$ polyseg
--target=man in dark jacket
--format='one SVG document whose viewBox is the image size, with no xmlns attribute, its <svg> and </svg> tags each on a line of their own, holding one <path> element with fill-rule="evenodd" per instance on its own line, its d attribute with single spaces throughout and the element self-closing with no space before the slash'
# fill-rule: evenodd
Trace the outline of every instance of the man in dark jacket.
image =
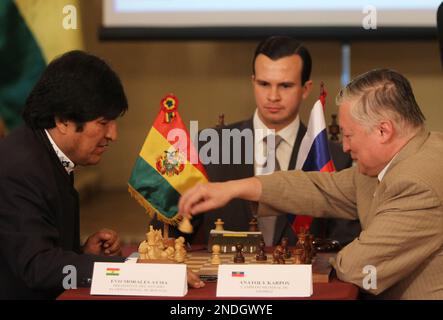
<svg viewBox="0 0 443 320">
<path fill-rule="evenodd" d="M 5 138 L 0 140 L 0 299 L 41 299 L 54 298 L 64 290 L 63 281 L 68 274 L 67 270 L 75 269 L 78 286 L 87 285 L 91 278 L 94 261 L 122 262 L 119 237 L 114 231 L 104 229 L 90 236 L 84 245 L 80 247 L 79 230 L 79 204 L 78 195 L 73 185 L 75 166 L 96 165 L 109 144 L 117 138 L 116 118 L 122 115 L 128 108 L 126 97 L 118 76 L 100 58 L 78 51 L 72 51 L 56 59 L 50 63 L 28 98 L 23 116 L 26 124 L 12 132 Z"/>
</svg>

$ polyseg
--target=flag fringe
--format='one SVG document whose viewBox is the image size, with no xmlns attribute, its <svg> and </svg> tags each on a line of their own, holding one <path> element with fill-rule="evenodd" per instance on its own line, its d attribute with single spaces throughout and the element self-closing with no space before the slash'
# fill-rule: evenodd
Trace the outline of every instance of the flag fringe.
<svg viewBox="0 0 443 320">
<path fill-rule="evenodd" d="M 128 183 L 128 190 L 130 194 L 141 206 L 145 208 L 146 212 L 153 219 L 156 215 L 159 220 L 163 222 L 174 226 L 177 225 L 181 218 L 178 214 L 172 218 L 167 218 L 154 207 L 136 190 Z"/>
</svg>

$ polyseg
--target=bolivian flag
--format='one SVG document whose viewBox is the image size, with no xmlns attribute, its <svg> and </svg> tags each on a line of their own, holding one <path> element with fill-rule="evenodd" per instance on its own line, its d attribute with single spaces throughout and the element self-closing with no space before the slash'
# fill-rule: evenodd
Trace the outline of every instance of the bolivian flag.
<svg viewBox="0 0 443 320">
<path fill-rule="evenodd" d="M 130 193 L 146 210 L 152 216 L 156 214 L 158 219 L 169 224 L 175 224 L 178 220 L 178 209 L 177 205 L 181 194 L 194 185 L 208 181 L 204 168 L 198 159 L 198 155 L 193 145 L 186 127 L 177 110 L 178 104 L 177 97 L 168 94 L 161 102 L 161 109 L 144 143 L 137 159 L 128 183 Z"/>
<path fill-rule="evenodd" d="M 80 13 L 80 0 L 0 0 L 0 117 L 9 129 L 12 129 L 21 123 L 21 114 L 27 97 L 48 63 L 55 57 L 65 52 L 75 49 L 83 49 L 82 27 Z"/>
</svg>

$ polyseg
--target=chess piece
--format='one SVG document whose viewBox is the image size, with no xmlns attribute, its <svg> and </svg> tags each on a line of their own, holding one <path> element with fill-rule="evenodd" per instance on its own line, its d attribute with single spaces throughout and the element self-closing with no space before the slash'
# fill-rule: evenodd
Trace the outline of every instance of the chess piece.
<svg viewBox="0 0 443 320">
<path fill-rule="evenodd" d="M 313 242 L 314 242 L 314 238 L 312 234 L 308 233 L 306 236 L 306 242 L 307 248 L 309 248 L 308 252 L 310 253 L 308 255 L 309 259 L 309 263 L 311 263 L 316 254 L 315 249 Z"/>
<path fill-rule="evenodd" d="M 302 254 L 303 250 L 299 248 L 298 248 L 294 250 L 294 264 L 303 264 L 302 259 Z"/>
<path fill-rule="evenodd" d="M 175 254 L 175 249 L 172 247 L 167 247 L 166 250 L 163 251 L 165 256 L 168 260 L 174 260 Z"/>
<path fill-rule="evenodd" d="M 283 237 L 281 243 L 282 250 L 284 258 L 287 259 L 291 258 L 291 253 L 288 247 L 288 239 L 287 237 Z"/>
<path fill-rule="evenodd" d="M 224 231 L 223 224 L 224 226 L 224 223 L 219 217 L 214 223 L 216 227 L 215 230 L 218 231 Z"/>
<path fill-rule="evenodd" d="M 340 129 L 338 124 L 337 123 L 337 119 L 336 121 L 337 116 L 336 114 L 332 114 L 331 116 L 332 118 L 332 122 L 329 126 L 330 140 L 332 141 L 339 142 L 339 137 Z"/>
<path fill-rule="evenodd" d="M 225 127 L 225 124 L 224 119 L 225 115 L 222 112 L 220 115 L 219 113 L 218 123 L 216 124 L 216 128 L 221 128 Z"/>
<path fill-rule="evenodd" d="M 295 247 L 295 250 L 299 249 L 300 251 L 300 256 L 301 264 L 306 264 L 308 259 L 307 260 L 306 241 L 306 235 L 303 228 L 301 228 L 301 232 L 298 235 L 298 240 Z"/>
<path fill-rule="evenodd" d="M 281 246 L 279 244 L 274 251 L 273 254 L 273 264 L 285 264 L 285 261 L 283 257 L 283 250 Z"/>
<path fill-rule="evenodd" d="M 212 246 L 212 255 L 211 264 L 215 265 L 219 265 L 221 263 L 220 256 L 220 254 L 221 246 L 216 244 Z"/>
<path fill-rule="evenodd" d="M 147 241 L 146 240 L 142 242 L 141 242 L 138 249 L 139 257 L 141 259 L 147 259 L 148 245 Z"/>
<path fill-rule="evenodd" d="M 185 216 L 184 215 L 178 226 L 178 230 L 182 232 L 182 233 L 189 234 L 193 233 L 193 227 L 190 221 L 190 219 Z"/>
<path fill-rule="evenodd" d="M 265 248 L 265 242 L 262 240 L 261 239 L 259 246 L 259 252 L 256 256 L 256 261 L 265 261 L 267 260 L 267 256 L 266 256 L 264 248 Z"/>
<path fill-rule="evenodd" d="M 234 257 L 234 263 L 245 263 L 245 259 L 242 253 L 243 245 L 241 244 L 237 244 L 236 247 L 236 253 Z"/>
<path fill-rule="evenodd" d="M 257 232 L 258 230 L 258 222 L 256 218 L 254 217 L 249 223 L 249 231 L 252 232 Z"/>
<path fill-rule="evenodd" d="M 183 237 L 179 237 L 179 238 L 175 240 L 175 249 L 174 260 L 179 263 L 181 263 L 185 261 L 186 255 L 187 253 L 184 247 L 184 243 L 185 241 Z"/>
</svg>

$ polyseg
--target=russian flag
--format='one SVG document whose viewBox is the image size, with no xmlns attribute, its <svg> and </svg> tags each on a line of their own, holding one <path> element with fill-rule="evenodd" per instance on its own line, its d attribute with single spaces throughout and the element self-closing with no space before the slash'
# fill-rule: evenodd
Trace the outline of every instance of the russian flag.
<svg viewBox="0 0 443 320">
<path fill-rule="evenodd" d="M 319 100 L 315 103 L 310 115 L 307 131 L 301 143 L 297 158 L 296 169 L 300 169 L 304 171 L 312 171 L 331 172 L 336 171 L 330 154 L 324 114 L 324 108 L 325 94 L 322 94 Z M 292 229 L 296 234 L 300 232 L 302 226 L 305 230 L 309 230 L 313 217 L 307 216 L 288 214 L 288 218 Z"/>
<path fill-rule="evenodd" d="M 234 271 L 233 270 L 231 276 L 234 277 L 244 277 L 244 272 Z"/>
</svg>

